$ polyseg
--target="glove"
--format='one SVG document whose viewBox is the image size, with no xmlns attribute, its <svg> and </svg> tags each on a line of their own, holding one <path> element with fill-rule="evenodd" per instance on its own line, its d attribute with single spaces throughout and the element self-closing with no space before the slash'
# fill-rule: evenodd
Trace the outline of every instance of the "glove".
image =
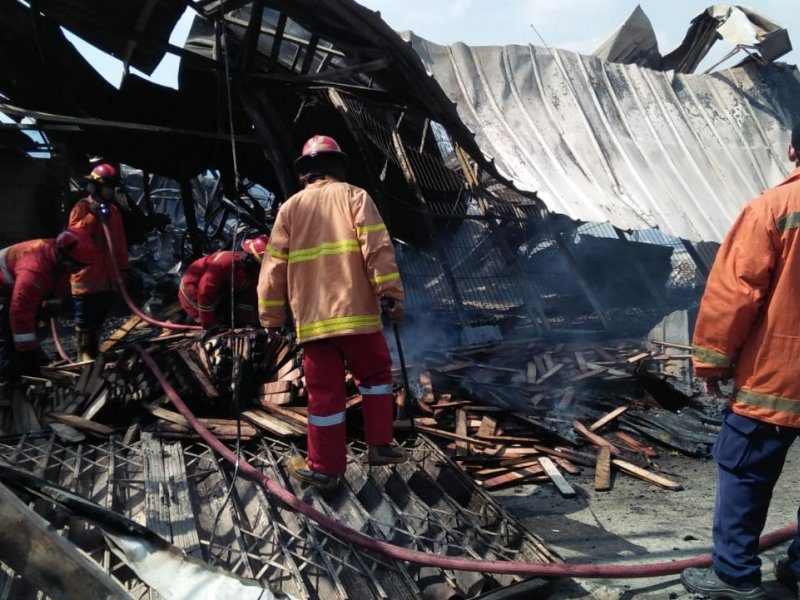
<svg viewBox="0 0 800 600">
<path fill-rule="evenodd" d="M 728 376 L 720 376 L 718 377 L 712 377 L 704 379 L 704 389 L 705 393 L 709 394 L 716 398 L 723 398 L 726 396 L 720 388 L 720 384 L 725 385 L 729 383 L 730 377 Z"/>
<path fill-rule="evenodd" d="M 39 316 L 41 320 L 46 321 L 52 318 L 57 318 L 59 315 L 62 301 L 61 298 L 54 298 L 42 302 L 39 311 Z"/>
<path fill-rule="evenodd" d="M 285 339 L 286 337 L 283 327 L 267 327 L 264 329 L 267 335 L 267 340 L 271 341 L 277 338 L 280 339 Z"/>
<path fill-rule="evenodd" d="M 20 351 L 16 352 L 13 358 L 16 370 L 20 375 L 37 376 L 40 374 L 40 358 L 38 349 L 32 349 L 34 350 Z"/>
<path fill-rule="evenodd" d="M 96 200 L 89 200 L 89 211 L 96 217 L 103 222 L 107 221 L 110 215 L 110 209 L 108 205 L 104 203 L 99 202 Z"/>
<path fill-rule="evenodd" d="M 385 296 L 381 298 L 381 306 L 382 312 L 386 314 L 392 322 L 396 322 L 402 319 L 404 312 L 402 303 L 398 300 Z"/>
</svg>

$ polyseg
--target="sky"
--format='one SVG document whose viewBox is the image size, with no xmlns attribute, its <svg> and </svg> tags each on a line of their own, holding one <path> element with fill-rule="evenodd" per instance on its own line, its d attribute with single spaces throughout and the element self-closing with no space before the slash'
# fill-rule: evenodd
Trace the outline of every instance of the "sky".
<svg viewBox="0 0 800 600">
<path fill-rule="evenodd" d="M 693 17 L 712 4 L 711 0 L 544 0 L 360 0 L 361 4 L 380 13 L 389 26 L 398 31 L 409 30 L 435 43 L 450 44 L 460 41 L 472 45 L 535 44 L 590 54 L 617 28 L 621 25 L 639 3 L 648 16 L 656 33 L 662 56 L 680 43 Z M 746 5 L 788 28 L 790 39 L 795 37 L 794 46 L 800 49 L 800 7 L 797 0 L 752 0 Z M 122 63 L 90 47 L 67 32 L 68 36 L 102 75 L 117 86 L 122 78 Z M 149 79 L 176 88 L 178 57 L 169 54 Z M 170 42 L 181 47 L 186 39 L 193 12 L 188 9 L 171 36 Z M 731 49 L 723 42 L 718 42 L 708 57 L 700 66 L 700 70 L 710 67 Z M 800 58 L 800 50 L 795 50 L 778 60 L 797 65 Z M 741 54 L 721 66 L 729 66 L 745 56 Z"/>
<path fill-rule="evenodd" d="M 662 56 L 681 42 L 692 18 L 715 2 L 711 0 L 417 0 L 359 0 L 360 4 L 380 12 L 384 20 L 397 31 L 411 30 L 421 37 L 440 44 L 451 44 L 458 41 L 474 45 L 535 44 L 590 54 L 640 5 L 649 18 L 656 33 Z M 794 46 L 800 49 L 800 3 L 796 0 L 746 0 L 740 3 L 787 27 Z M 798 65 L 800 52 L 794 50 L 780 60 Z M 730 48 L 718 49 L 724 42 L 719 42 L 713 51 L 723 57 Z"/>
</svg>

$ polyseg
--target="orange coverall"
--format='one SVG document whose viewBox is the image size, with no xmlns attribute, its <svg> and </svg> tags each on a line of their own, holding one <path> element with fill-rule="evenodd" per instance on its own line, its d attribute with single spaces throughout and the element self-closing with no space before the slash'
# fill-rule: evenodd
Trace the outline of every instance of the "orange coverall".
<svg viewBox="0 0 800 600">
<path fill-rule="evenodd" d="M 111 256 L 100 220 L 90 210 L 90 198 L 85 198 L 78 201 L 72 209 L 69 216 L 68 228 L 83 228 L 91 237 L 98 251 L 97 261 L 72 275 L 70 280 L 73 295 L 78 295 L 116 291 L 117 287 L 111 260 Z M 129 269 L 128 248 L 122 218 L 118 207 L 112 203 L 108 203 L 110 213 L 107 223 L 112 241 L 114 245 L 114 255 L 121 272 Z"/>
<path fill-rule="evenodd" d="M 194 261 L 187 269 L 181 280 L 179 291 L 179 301 L 187 314 L 206 329 L 217 325 L 221 316 L 225 322 L 229 321 L 226 315 L 218 315 L 219 311 L 230 298 L 232 280 L 231 275 L 234 271 L 233 290 L 236 299 L 235 318 L 237 324 L 254 324 L 256 320 L 256 275 L 248 273 L 242 262 L 249 254 L 238 250 L 234 254 L 235 270 L 233 266 L 231 250 L 215 252 Z"/>
<path fill-rule="evenodd" d="M 693 338 L 693 362 L 696 374 L 701 377 L 723 377 L 734 374 L 735 390 L 728 404 L 735 413 L 772 424 L 800 428 L 800 379 L 795 361 L 800 354 L 800 302 L 798 298 L 798 283 L 800 279 L 800 168 L 796 168 L 783 183 L 766 191 L 743 209 L 718 251 L 701 303 Z"/>
</svg>

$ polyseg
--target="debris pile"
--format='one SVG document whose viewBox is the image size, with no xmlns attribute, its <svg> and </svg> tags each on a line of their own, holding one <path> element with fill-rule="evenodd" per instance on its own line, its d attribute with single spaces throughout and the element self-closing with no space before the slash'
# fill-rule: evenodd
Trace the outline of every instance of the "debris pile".
<svg viewBox="0 0 800 600">
<path fill-rule="evenodd" d="M 425 370 L 418 375 L 422 391 L 418 404 L 425 416 L 416 419 L 417 429 L 447 443 L 446 450 L 457 464 L 487 489 L 528 482 L 552 481 L 566 497 L 575 493 L 561 472 L 577 474 L 582 466 L 596 469 L 595 489 L 610 489 L 612 467 L 670 491 L 682 489 L 681 485 L 658 474 L 654 459 L 665 449 L 695 456 L 708 456 L 718 422 L 692 406 L 689 398 L 669 386 L 669 375 L 661 372 L 662 363 L 689 360 L 685 348 L 678 346 L 681 353 L 668 354 L 643 349 L 640 344 L 625 340 L 611 345 L 570 342 L 551 343 L 539 338 L 431 352 L 424 358 Z M 680 415 L 664 407 L 666 393 L 673 404 L 681 405 Z M 655 343 L 661 348 L 677 345 L 664 342 Z"/>
<path fill-rule="evenodd" d="M 660 366 L 690 358 L 683 346 L 655 341 L 663 351 L 644 350 L 639 342 L 624 340 L 613 343 L 563 342 L 537 338 L 489 343 L 426 353 L 418 370 L 419 389 L 396 387 L 398 406 L 404 403 L 406 394 L 419 395 L 413 430 L 435 439 L 454 462 L 488 491 L 512 484 L 551 481 L 566 497 L 576 494 L 566 477 L 594 468 L 596 490 L 611 489 L 614 469 L 669 490 L 679 490 L 682 485 L 659 474 L 655 460 L 664 449 L 705 457 L 713 443 L 716 421 L 691 406 L 690 399 L 669 385 L 670 372 Z M 142 362 L 137 349 L 141 345 L 154 358 L 180 395 L 188 401 L 204 423 L 219 439 L 247 441 L 264 433 L 274 437 L 302 442 L 307 430 L 307 399 L 300 348 L 281 336 L 261 330 L 238 330 L 214 335 L 164 332 L 132 344 L 117 344 L 142 325 L 133 317 L 103 344 L 104 355 L 90 363 L 47 367 L 44 378 L 30 381 L 26 395 L 33 425 L 37 415 L 64 441 L 82 441 L 86 435 L 105 436 L 124 431 L 123 444 L 130 444 L 143 429 L 155 437 L 190 440 L 198 438 L 183 416 L 165 406 L 168 401 L 153 375 Z M 349 374 L 347 411 L 356 412 L 362 400 Z M 664 406 L 669 403 L 680 407 L 680 415 Z M 351 426 L 358 426 L 361 419 L 351 418 Z M 399 437 L 408 436 L 409 431 L 397 431 Z"/>
</svg>

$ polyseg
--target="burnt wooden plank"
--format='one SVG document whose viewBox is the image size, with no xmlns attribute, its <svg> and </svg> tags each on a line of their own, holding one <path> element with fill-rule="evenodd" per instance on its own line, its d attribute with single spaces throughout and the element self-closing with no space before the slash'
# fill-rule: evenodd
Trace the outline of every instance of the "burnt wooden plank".
<svg viewBox="0 0 800 600">
<path fill-rule="evenodd" d="M 660 487 L 673 491 L 680 491 L 684 489 L 683 486 L 666 478 L 653 473 L 624 460 L 616 459 L 612 459 L 612 465 L 618 468 L 628 474 Z"/>
<path fill-rule="evenodd" d="M 526 379 L 527 383 L 531 384 L 535 384 L 537 379 L 537 367 L 535 362 L 528 362 L 526 370 Z"/>
<path fill-rule="evenodd" d="M 162 443 L 149 433 L 143 432 L 141 438 L 141 445 L 144 471 L 145 493 L 145 512 L 146 526 L 168 542 L 173 543 L 172 531 L 170 518 L 169 499 L 169 490 L 166 484 L 167 479 L 163 461 Z"/>
<path fill-rule="evenodd" d="M 574 428 L 583 436 L 595 445 L 600 447 L 607 446 L 611 449 L 611 453 L 616 456 L 620 456 L 621 452 L 610 442 L 604 438 L 588 430 L 583 424 L 576 420 L 573 423 Z"/>
<path fill-rule="evenodd" d="M 621 431 L 616 431 L 611 434 L 623 444 L 634 452 L 640 453 L 650 458 L 658 456 L 658 453 L 652 447 L 648 446 L 628 433 Z"/>
<path fill-rule="evenodd" d="M 85 440 L 85 435 L 73 427 L 64 423 L 58 422 L 53 422 L 49 424 L 50 429 L 54 432 L 59 439 L 64 442 L 75 443 Z"/>
<path fill-rule="evenodd" d="M 431 435 L 451 440 L 467 442 L 476 446 L 485 447 L 490 447 L 496 445 L 492 442 L 489 442 L 466 436 L 460 436 L 456 434 L 439 429 L 437 429 L 425 426 L 420 426 L 416 428 Z"/>
<path fill-rule="evenodd" d="M 300 427 L 304 429 L 308 427 L 308 417 L 300 412 L 287 408 L 275 405 L 265 405 L 264 408 L 267 412 L 273 413 L 281 416 L 295 423 Z"/>
<path fill-rule="evenodd" d="M 162 451 L 165 479 L 165 483 L 169 492 L 169 511 L 170 525 L 175 545 L 185 551 L 188 555 L 199 559 L 203 558 L 189 492 L 189 488 L 181 443 L 162 443 Z"/>
<path fill-rule="evenodd" d="M 120 341 L 123 339 L 144 320 L 135 315 L 131 317 L 103 341 L 99 345 L 99 352 L 107 352 Z"/>
<path fill-rule="evenodd" d="M 585 373 L 589 371 L 583 352 L 577 351 L 574 354 L 578 368 L 581 373 Z"/>
<path fill-rule="evenodd" d="M 593 377 L 604 374 L 608 368 L 599 366 L 599 367 L 589 370 L 578 375 L 574 376 L 569 379 L 570 382 L 575 382 L 584 380 Z"/>
<path fill-rule="evenodd" d="M 107 426 L 78 416 L 66 413 L 54 412 L 49 415 L 60 422 L 76 429 L 86 431 L 97 435 L 106 436 L 110 435 L 114 432 L 113 428 Z"/>
<path fill-rule="evenodd" d="M 486 489 L 495 489 L 502 486 L 533 481 L 545 481 L 549 479 L 540 464 L 533 466 L 527 467 L 491 478 L 479 483 Z"/>
<path fill-rule="evenodd" d="M 568 387 L 564 392 L 564 393 L 559 401 L 558 406 L 559 409 L 563 409 L 569 406 L 572 402 L 575 396 L 575 389 L 572 387 Z"/>
<path fill-rule="evenodd" d="M 177 353 L 188 369 L 192 377 L 206 395 L 210 397 L 219 397 L 219 392 L 209 378 L 209 376 L 197 362 L 196 362 L 185 348 L 180 348 Z"/>
<path fill-rule="evenodd" d="M 623 405 L 611 411 L 599 419 L 589 426 L 589 430 L 593 432 L 599 429 L 616 418 L 623 413 L 629 408 L 628 405 Z"/>
<path fill-rule="evenodd" d="M 595 474 L 594 489 L 597 491 L 607 491 L 611 489 L 611 457 L 610 448 L 606 446 L 599 448 L 597 456 L 597 460 L 595 468 Z"/>
<path fill-rule="evenodd" d="M 242 411 L 242 417 L 259 427 L 276 435 L 284 437 L 301 436 L 307 433 L 294 423 L 288 422 L 260 410 Z"/>
<path fill-rule="evenodd" d="M 271 404 L 274 405 L 285 405 L 291 403 L 294 398 L 292 391 L 281 392 L 259 395 L 258 398 L 258 404 L 263 406 Z"/>
<path fill-rule="evenodd" d="M 456 456 L 465 456 L 468 452 L 468 447 L 467 442 L 462 438 L 467 438 L 466 412 L 463 410 L 458 410 L 456 413 L 456 425 L 455 432 L 461 439 L 456 439 Z"/>
<path fill-rule="evenodd" d="M 494 435 L 497 427 L 497 419 L 488 415 L 484 415 L 481 420 L 479 429 L 476 435 L 478 437 L 486 437 Z"/>
<path fill-rule="evenodd" d="M 568 483 L 552 460 L 545 456 L 539 457 L 539 462 L 544 471 L 562 495 L 567 498 L 571 498 L 576 496 L 576 493 L 573 487 Z"/>
</svg>

